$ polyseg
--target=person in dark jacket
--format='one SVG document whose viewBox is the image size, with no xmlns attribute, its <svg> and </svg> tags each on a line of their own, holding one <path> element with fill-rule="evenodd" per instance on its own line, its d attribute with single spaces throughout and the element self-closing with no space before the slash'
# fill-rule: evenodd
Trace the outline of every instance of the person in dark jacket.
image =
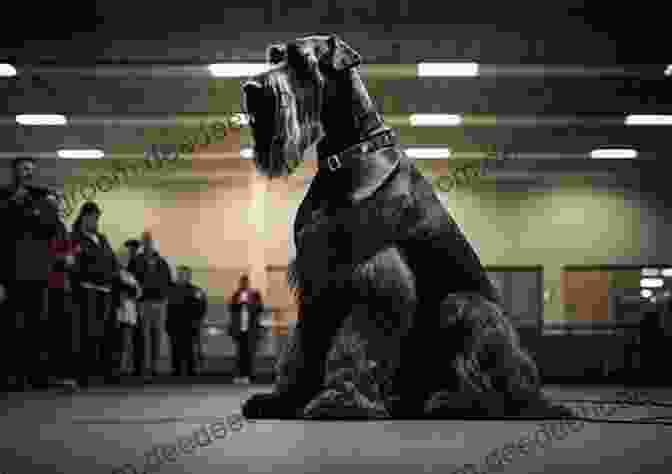
<svg viewBox="0 0 672 474">
<path fill-rule="evenodd" d="M 58 234 L 61 227 L 56 210 L 48 200 L 50 190 L 31 185 L 36 168 L 36 162 L 30 158 L 17 158 L 12 161 L 12 185 L 0 190 L 0 218 L 5 225 L 0 242 L 0 299 L 1 307 L 0 332 L 0 384 L 9 389 L 24 389 L 30 386 L 43 387 L 47 385 L 48 372 L 41 351 L 46 345 L 46 332 L 43 326 L 46 322 L 46 298 L 48 277 L 53 263 L 49 253 L 49 241 Z"/>
<path fill-rule="evenodd" d="M 174 375 L 187 375 L 192 376 L 196 374 L 197 361 L 200 355 L 200 338 L 203 321 L 207 311 L 207 297 L 204 291 L 191 283 L 191 268 L 181 265 L 178 269 L 178 280 L 171 291 L 168 303 L 166 328 L 171 344 L 171 355 Z"/>
<path fill-rule="evenodd" d="M 234 383 L 249 383 L 254 373 L 253 364 L 258 342 L 262 334 L 260 322 L 260 318 L 263 311 L 263 302 L 259 291 L 251 288 L 248 275 L 243 275 L 240 280 L 240 287 L 233 295 L 229 305 L 231 320 L 229 328 L 229 334 L 237 342 L 237 362 L 238 376 L 234 378 Z"/>
<path fill-rule="evenodd" d="M 653 306 L 645 310 L 640 321 L 641 353 L 641 369 L 639 372 L 640 382 L 644 384 L 658 382 L 662 373 L 657 369 L 663 360 L 662 353 L 662 348 L 664 347 L 663 330 L 660 311 L 660 308 Z"/>
<path fill-rule="evenodd" d="M 158 364 L 160 356 L 161 341 L 162 335 L 165 329 L 167 300 L 172 283 L 172 273 L 170 267 L 164 258 L 158 253 L 151 233 L 144 232 L 142 238 L 143 250 L 129 264 L 128 269 L 135 277 L 142 289 L 142 295 L 139 301 L 139 309 L 140 323 L 143 333 L 143 374 L 147 379 L 158 374 Z"/>
<path fill-rule="evenodd" d="M 79 244 L 80 250 L 73 267 L 73 281 L 74 299 L 78 305 L 81 319 L 80 346 L 80 383 L 84 386 L 89 385 L 93 378 L 103 377 L 107 381 L 117 381 L 119 366 L 117 322 L 112 309 L 112 292 L 118 280 L 121 267 L 111 246 L 105 235 L 99 232 L 98 224 L 101 213 L 99 206 L 93 202 L 86 202 L 82 207 L 73 227 L 73 240 Z"/>
</svg>

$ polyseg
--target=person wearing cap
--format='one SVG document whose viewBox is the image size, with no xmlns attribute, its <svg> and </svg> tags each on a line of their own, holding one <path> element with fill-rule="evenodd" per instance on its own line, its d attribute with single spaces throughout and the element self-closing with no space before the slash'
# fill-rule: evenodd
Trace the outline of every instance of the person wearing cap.
<svg viewBox="0 0 672 474">
<path fill-rule="evenodd" d="M 0 218 L 6 226 L 0 237 L 0 302 L 2 306 L 0 324 L 0 386 L 9 390 L 46 387 L 48 383 L 47 365 L 41 351 L 47 346 L 46 339 L 48 333 L 43 326 L 46 322 L 46 299 L 48 278 L 52 262 L 49 253 L 49 243 L 60 231 L 60 222 L 54 206 L 48 201 L 49 189 L 32 185 L 37 163 L 31 158 L 20 157 L 12 160 L 12 182 L 10 186 L 0 189 Z"/>
<path fill-rule="evenodd" d="M 93 202 L 85 202 L 73 226 L 73 239 L 79 244 L 80 250 L 73 267 L 73 288 L 76 302 L 81 316 L 80 351 L 80 384 L 87 386 L 96 378 L 104 377 L 106 381 L 116 381 L 120 367 L 118 344 L 118 322 L 112 311 L 112 292 L 120 277 L 121 266 L 106 236 L 98 230 L 99 219 L 102 213 L 98 205 Z"/>
</svg>

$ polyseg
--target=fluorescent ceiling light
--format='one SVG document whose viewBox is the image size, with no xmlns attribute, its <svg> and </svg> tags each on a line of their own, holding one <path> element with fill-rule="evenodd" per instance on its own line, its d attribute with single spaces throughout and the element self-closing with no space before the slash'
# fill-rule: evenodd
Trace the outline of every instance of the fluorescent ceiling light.
<svg viewBox="0 0 672 474">
<path fill-rule="evenodd" d="M 218 77 L 245 77 L 257 75 L 267 71 L 270 66 L 265 63 L 218 63 L 207 66 L 213 76 Z"/>
<path fill-rule="evenodd" d="M 643 278 L 640 282 L 640 286 L 643 288 L 660 288 L 664 286 L 664 280 L 659 278 Z"/>
<path fill-rule="evenodd" d="M 417 64 L 417 77 L 474 77 L 479 75 L 479 65 L 476 63 L 431 63 L 423 62 Z"/>
<path fill-rule="evenodd" d="M 672 76 L 672 64 L 671 64 L 669 65 L 668 65 L 664 72 L 664 75 L 668 76 Z"/>
<path fill-rule="evenodd" d="M 451 155 L 451 150 L 448 148 L 408 148 L 404 150 L 408 156 L 413 158 L 420 159 L 436 159 L 449 158 Z"/>
<path fill-rule="evenodd" d="M 641 272 L 641 275 L 645 277 L 656 277 L 660 275 L 660 270 L 655 268 L 643 268 Z"/>
<path fill-rule="evenodd" d="M 653 294 L 653 292 L 649 289 L 642 289 L 640 293 L 643 298 L 650 298 Z"/>
<path fill-rule="evenodd" d="M 17 73 L 16 69 L 10 64 L 4 63 L 0 63 L 0 77 L 12 77 L 16 75 Z"/>
<path fill-rule="evenodd" d="M 672 125 L 672 115 L 628 115 L 625 120 L 625 125 Z"/>
<path fill-rule="evenodd" d="M 72 150 L 58 150 L 58 156 L 61 158 L 84 159 L 96 159 L 103 158 L 104 154 L 103 151 L 93 149 L 89 150 L 81 149 L 76 149 Z"/>
<path fill-rule="evenodd" d="M 67 124 L 67 120 L 64 115 L 50 114 L 36 115 L 26 114 L 21 115 L 17 115 L 16 120 L 19 124 L 24 125 L 63 125 Z"/>
<path fill-rule="evenodd" d="M 251 147 L 246 147 L 241 149 L 241 157 L 245 159 L 252 159 L 254 155 L 253 148 Z"/>
<path fill-rule="evenodd" d="M 666 268 L 662 270 L 661 275 L 664 277 L 672 277 L 672 268 Z"/>
<path fill-rule="evenodd" d="M 633 149 L 598 149 L 590 152 L 590 157 L 597 159 L 603 158 L 610 159 L 633 159 L 637 157 L 637 151 Z"/>
<path fill-rule="evenodd" d="M 442 114 L 410 114 L 409 121 L 412 126 L 457 126 L 461 125 L 463 120 L 460 115 Z"/>
</svg>

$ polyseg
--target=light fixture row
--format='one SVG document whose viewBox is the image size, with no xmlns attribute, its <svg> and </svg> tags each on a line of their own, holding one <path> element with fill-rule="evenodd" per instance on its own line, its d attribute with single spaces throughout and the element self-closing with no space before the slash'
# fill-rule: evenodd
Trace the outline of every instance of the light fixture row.
<svg viewBox="0 0 672 474">
<path fill-rule="evenodd" d="M 464 116 L 457 114 L 431 114 L 409 114 L 407 123 L 412 127 L 456 127 L 464 124 Z M 67 125 L 68 121 L 66 115 L 52 114 L 22 114 L 15 117 L 17 123 L 21 125 L 30 126 L 44 126 Z M 627 126 L 672 126 L 672 115 L 627 115 L 622 123 Z M 237 114 L 241 125 L 245 126 L 249 122 L 248 117 L 244 114 Z M 505 120 L 501 118 L 501 123 L 506 124 Z M 400 119 L 395 118 L 395 121 Z"/>
<path fill-rule="evenodd" d="M 481 73 L 481 64 L 474 62 L 420 62 L 415 65 L 416 69 L 416 77 L 478 77 Z M 271 66 L 266 63 L 240 63 L 233 62 L 229 63 L 216 63 L 206 66 L 212 77 L 225 78 L 241 78 L 253 76 L 267 71 Z M 568 67 L 562 68 L 541 67 L 541 74 L 550 73 L 566 74 L 585 73 L 585 68 Z M 0 63 L 0 77 L 12 77 L 17 75 L 17 70 L 13 65 L 6 63 Z M 664 68 L 663 75 L 672 76 L 672 64 Z M 520 71 L 533 72 L 529 66 L 519 66 Z M 516 69 L 505 65 L 504 68 L 496 67 L 505 71 Z M 620 72 L 619 68 L 614 68 L 613 72 Z"/>
<path fill-rule="evenodd" d="M 416 77 L 478 77 L 481 73 L 481 64 L 474 62 L 421 62 L 416 64 Z M 265 63 L 216 63 L 208 66 L 208 69 L 212 76 L 220 78 L 237 78 L 253 76 L 263 73 L 269 70 L 272 66 Z M 546 69 L 562 74 L 570 74 L 580 72 L 586 72 L 581 68 L 569 68 L 542 68 L 542 73 L 547 72 Z M 666 77 L 672 75 L 672 63 L 664 69 L 663 73 Z M 519 68 L 528 72 L 533 72 L 528 66 Z M 619 68 L 615 68 L 612 72 L 619 72 Z M 504 70 L 513 69 L 510 67 L 505 67 Z"/>
<path fill-rule="evenodd" d="M 410 147 L 404 149 L 406 155 L 412 158 L 426 160 L 436 159 L 461 158 L 482 159 L 487 158 L 486 153 L 460 153 L 454 154 L 450 148 L 429 146 L 425 147 Z M 94 149 L 62 149 L 55 152 L 59 158 L 80 159 L 97 159 L 102 158 L 106 155 L 102 150 Z M 593 158 L 624 159 L 631 159 L 637 157 L 637 152 L 634 150 L 603 149 L 599 155 L 594 151 L 589 154 Z M 244 159 L 252 159 L 254 155 L 252 147 L 242 147 L 240 151 L 240 157 Z M 537 155 L 530 154 L 531 158 Z M 628 151 L 632 153 L 625 153 Z"/>
<path fill-rule="evenodd" d="M 487 159 L 489 155 L 482 152 L 460 152 L 455 155 L 450 148 L 437 146 L 427 146 L 423 147 L 411 147 L 403 149 L 410 158 L 427 160 L 430 159 L 447 159 L 452 157 L 466 159 Z M 606 149 L 594 150 L 588 156 L 594 159 L 635 159 L 638 155 L 637 151 L 632 149 Z M 98 158 L 103 158 L 105 155 L 103 151 L 96 149 L 64 149 L 57 151 L 57 156 L 61 158 L 81 159 Z M 253 148 L 249 146 L 240 148 L 240 157 L 244 159 L 252 159 L 254 155 Z M 541 154 L 530 153 L 527 155 L 515 155 L 520 158 L 532 158 L 541 156 Z M 586 158 L 586 155 L 576 154 L 571 156 L 578 159 Z M 557 157 L 565 156 L 558 154 Z"/>
<path fill-rule="evenodd" d="M 451 157 L 469 159 L 483 159 L 488 158 L 488 154 L 481 152 L 461 152 L 455 155 L 450 148 L 436 146 L 428 146 L 424 147 L 411 147 L 403 149 L 408 157 L 416 159 L 446 159 Z M 638 157 L 638 152 L 632 149 L 604 148 L 602 149 L 594 150 L 587 154 L 576 154 L 570 156 L 579 159 L 583 159 L 589 157 L 595 159 L 634 159 Z M 253 151 L 252 147 L 245 147 L 241 149 L 241 157 L 245 159 L 249 159 L 253 158 Z M 518 154 L 516 156 L 533 158 L 543 155 L 536 153 L 530 153 L 526 155 Z M 549 155 L 555 157 L 561 157 L 561 154 Z"/>
<path fill-rule="evenodd" d="M 459 126 L 462 122 L 462 117 L 458 115 L 438 114 L 412 114 L 409 118 L 410 125 L 415 127 L 426 126 Z M 67 119 L 64 115 L 54 114 L 32 115 L 28 114 L 16 115 L 16 122 L 25 126 L 56 126 L 67 125 Z M 603 158 L 610 159 L 634 159 L 639 155 L 636 150 L 628 148 L 600 148 L 590 152 L 590 158 L 599 159 Z M 448 158 L 452 155 L 448 148 L 426 148 L 408 148 L 407 153 L 412 157 L 422 159 L 433 159 Z M 644 124 L 642 117 L 649 119 L 649 123 L 672 125 L 672 116 L 637 116 L 631 115 L 626 118 L 626 124 Z M 241 120 L 241 124 L 245 124 L 247 120 Z"/>
</svg>

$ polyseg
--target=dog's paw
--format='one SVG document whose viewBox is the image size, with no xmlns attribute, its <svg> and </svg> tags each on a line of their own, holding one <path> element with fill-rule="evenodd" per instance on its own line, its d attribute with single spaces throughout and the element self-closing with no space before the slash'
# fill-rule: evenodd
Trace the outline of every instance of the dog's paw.
<svg viewBox="0 0 672 474">
<path fill-rule="evenodd" d="M 559 419 L 574 418 L 578 415 L 569 408 L 563 405 L 555 404 L 548 400 L 542 398 L 535 403 L 531 403 L 525 407 L 522 408 L 520 412 L 522 416 L 541 417 L 551 419 Z"/>
<path fill-rule="evenodd" d="M 323 391 L 309 403 L 303 411 L 303 415 L 306 419 L 323 420 L 357 420 L 386 419 L 390 417 L 389 413 L 382 403 L 378 403 L 370 400 L 356 389 L 353 384 L 349 382 L 338 388 L 330 388 Z"/>
<path fill-rule="evenodd" d="M 429 398 L 425 404 L 425 416 L 429 418 L 454 418 L 458 419 L 471 418 L 500 418 L 510 416 L 510 408 L 507 402 L 505 395 L 497 392 L 485 392 L 471 393 L 443 391 L 439 391 Z"/>
<path fill-rule="evenodd" d="M 424 415 L 430 418 L 436 417 L 440 418 L 451 417 L 457 418 L 469 415 L 484 415 L 486 412 L 481 405 L 481 400 L 471 394 L 467 394 L 459 392 L 440 391 L 433 394 L 426 402 L 424 408 Z"/>
</svg>

